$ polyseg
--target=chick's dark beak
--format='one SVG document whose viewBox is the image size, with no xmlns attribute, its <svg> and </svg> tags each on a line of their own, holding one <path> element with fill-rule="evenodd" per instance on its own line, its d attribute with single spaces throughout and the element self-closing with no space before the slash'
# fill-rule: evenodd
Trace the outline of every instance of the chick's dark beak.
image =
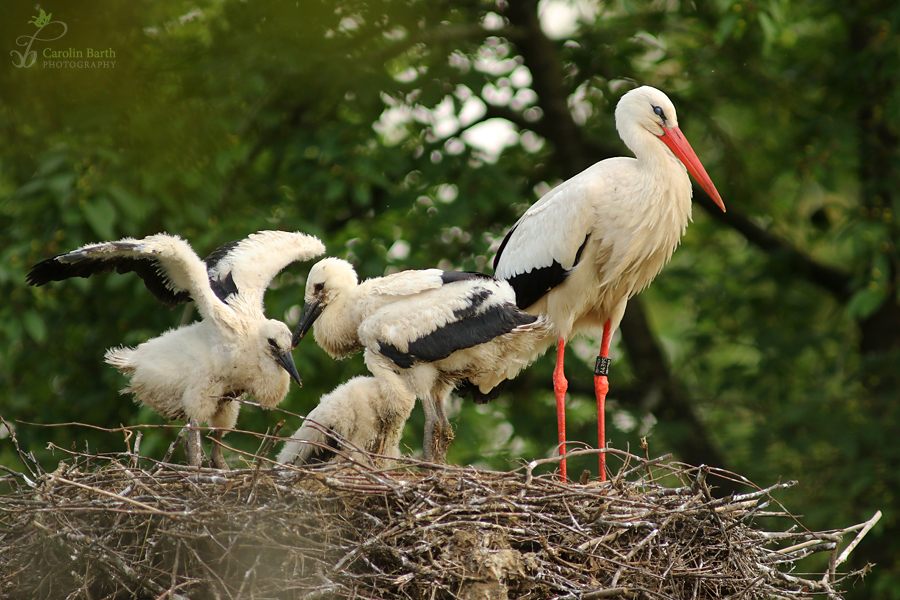
<svg viewBox="0 0 900 600">
<path fill-rule="evenodd" d="M 320 299 L 312 299 L 304 305 L 296 328 L 293 335 L 292 343 L 293 347 L 296 347 L 321 313 L 324 307 Z"/>
<path fill-rule="evenodd" d="M 276 353 L 275 355 L 276 359 L 279 363 L 295 381 L 297 382 L 298 386 L 302 387 L 302 382 L 299 374 L 297 370 L 290 350 L 288 350 L 283 353 Z"/>
</svg>

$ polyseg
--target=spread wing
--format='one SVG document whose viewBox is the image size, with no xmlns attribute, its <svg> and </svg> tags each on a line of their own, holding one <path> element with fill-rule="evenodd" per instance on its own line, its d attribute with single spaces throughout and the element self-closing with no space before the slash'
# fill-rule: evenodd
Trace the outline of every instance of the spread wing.
<svg viewBox="0 0 900 600">
<path fill-rule="evenodd" d="M 52 281 L 59 281 L 74 277 L 88 278 L 92 275 L 111 272 L 123 273 L 134 272 L 143 280 L 147 288 L 162 302 L 171 308 L 202 295 L 202 288 L 208 288 L 205 266 L 187 242 L 178 237 L 162 233 L 142 239 L 126 238 L 118 241 L 89 244 L 70 252 L 61 254 L 36 264 L 27 275 L 28 285 L 41 286 Z"/>
<path fill-rule="evenodd" d="M 250 306 L 258 306 L 262 311 L 264 294 L 272 280 L 280 271 L 293 262 L 311 259 L 325 252 L 325 247 L 319 239 L 313 236 L 298 232 L 272 231 L 263 231 L 249 235 L 245 239 L 224 244 L 209 255 L 206 260 L 210 285 L 216 296 L 227 304 L 232 304 L 238 296 Z"/>
</svg>

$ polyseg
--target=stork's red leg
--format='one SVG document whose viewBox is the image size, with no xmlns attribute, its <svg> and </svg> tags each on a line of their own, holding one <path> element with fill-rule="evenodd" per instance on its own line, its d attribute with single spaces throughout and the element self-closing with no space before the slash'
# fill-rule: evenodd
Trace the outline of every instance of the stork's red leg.
<svg viewBox="0 0 900 600">
<path fill-rule="evenodd" d="M 565 341 L 561 336 L 558 341 L 556 365 L 554 371 L 553 378 L 553 382 L 556 400 L 558 424 L 558 451 L 560 455 L 564 455 L 566 451 L 565 440 L 566 442 L 565 425 L 565 396 L 567 389 L 567 381 L 565 377 L 563 367 L 565 351 Z M 565 481 L 567 477 L 566 464 L 566 459 L 560 460 L 560 476 L 561 480 Z"/>
<path fill-rule="evenodd" d="M 604 325 L 603 336 L 601 342 L 601 349 L 595 367 L 595 392 L 597 400 L 598 422 L 598 448 L 606 448 L 605 435 L 605 400 L 609 389 L 608 378 L 608 373 L 610 361 L 609 356 L 609 350 L 611 335 L 611 324 L 608 320 Z M 602 482 L 606 480 L 606 454 L 602 452 L 599 456 L 599 480 Z"/>
</svg>

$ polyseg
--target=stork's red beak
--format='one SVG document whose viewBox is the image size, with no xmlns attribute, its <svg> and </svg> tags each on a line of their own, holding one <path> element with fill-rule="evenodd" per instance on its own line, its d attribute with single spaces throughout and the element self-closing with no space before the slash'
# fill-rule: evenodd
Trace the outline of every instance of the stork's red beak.
<svg viewBox="0 0 900 600">
<path fill-rule="evenodd" d="M 675 155 L 686 167 L 689 172 L 723 211 L 727 210 L 718 192 L 697 156 L 679 128 L 675 127 L 663 127 L 664 133 L 660 138 L 672 151 Z"/>
</svg>

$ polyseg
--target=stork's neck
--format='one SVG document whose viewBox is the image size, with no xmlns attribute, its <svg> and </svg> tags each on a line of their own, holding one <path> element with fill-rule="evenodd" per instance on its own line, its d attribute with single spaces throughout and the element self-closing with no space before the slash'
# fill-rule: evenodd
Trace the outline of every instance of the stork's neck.
<svg viewBox="0 0 900 600">
<path fill-rule="evenodd" d="M 659 212 L 665 212 L 675 217 L 683 229 L 690 218 L 692 190 L 689 176 L 684 165 L 666 146 L 658 137 L 643 129 L 635 131 L 632 139 L 625 141 L 636 155 L 638 170 L 638 185 L 641 189 L 640 198 L 649 204 L 648 208 L 654 208 Z"/>
<path fill-rule="evenodd" d="M 661 138 L 640 126 L 634 125 L 621 132 L 622 138 L 626 145 L 634 154 L 641 168 L 651 171 L 660 173 L 670 171 L 675 171 L 687 175 L 686 169 L 679 159 L 669 149 L 661 139 Z"/>
<path fill-rule="evenodd" d="M 325 308 L 315 322 L 313 326 L 315 340 L 330 356 L 337 358 L 343 358 L 361 349 L 357 331 L 364 317 L 357 299 L 359 287 L 355 286 L 338 294 Z"/>
</svg>

